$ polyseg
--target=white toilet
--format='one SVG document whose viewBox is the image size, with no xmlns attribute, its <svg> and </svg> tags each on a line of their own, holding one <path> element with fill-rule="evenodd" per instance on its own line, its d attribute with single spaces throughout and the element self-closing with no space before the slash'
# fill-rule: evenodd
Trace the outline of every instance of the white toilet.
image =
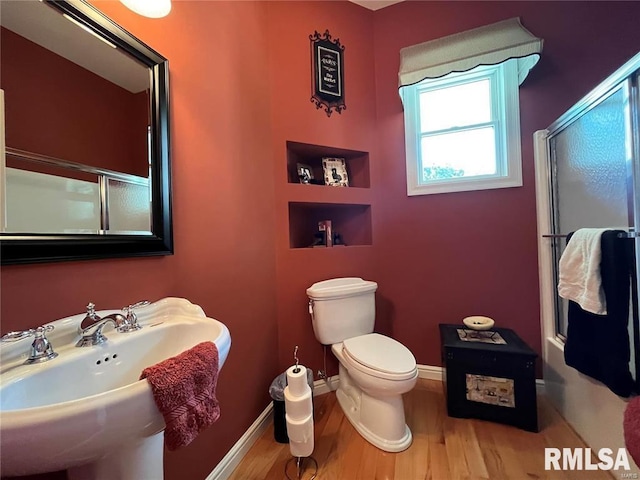
<svg viewBox="0 0 640 480">
<path fill-rule="evenodd" d="M 313 284 L 307 291 L 315 336 L 323 345 L 330 345 L 339 362 L 339 386 L 336 393 L 340 406 L 355 429 L 369 442 L 384 451 L 397 452 L 407 449 L 412 441 L 412 434 L 405 422 L 402 394 L 408 392 L 415 386 L 418 376 L 415 358 L 405 346 L 393 339 L 373 332 L 375 320 L 375 299 L 376 283 L 358 278 L 337 278 Z"/>
</svg>

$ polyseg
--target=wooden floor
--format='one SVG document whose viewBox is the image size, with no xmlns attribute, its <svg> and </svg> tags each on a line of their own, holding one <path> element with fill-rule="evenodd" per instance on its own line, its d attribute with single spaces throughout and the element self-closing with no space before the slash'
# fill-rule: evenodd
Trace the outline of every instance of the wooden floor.
<svg viewBox="0 0 640 480">
<path fill-rule="evenodd" d="M 602 471 L 566 471 L 556 472 L 544 470 L 544 447 L 586 447 L 581 440 L 544 398 L 539 398 L 538 404 L 540 433 L 526 432 L 514 427 L 477 420 L 451 418 L 447 416 L 441 382 L 420 379 L 414 390 L 404 396 L 407 423 L 413 434 L 413 443 L 406 451 L 398 453 L 383 452 L 365 441 L 353 428 L 340 409 L 334 392 L 314 398 L 315 446 L 313 456 L 319 464 L 316 478 L 324 480 L 450 480 L 496 479 L 515 480 L 538 479 L 557 479 L 612 480 L 610 474 Z M 274 441 L 272 423 L 231 475 L 230 480 L 285 480 L 285 465 L 291 457 L 288 444 L 281 444 Z M 296 478 L 295 464 L 290 464 L 290 478 Z M 301 478 L 311 479 L 310 472 L 304 472 Z"/>
</svg>

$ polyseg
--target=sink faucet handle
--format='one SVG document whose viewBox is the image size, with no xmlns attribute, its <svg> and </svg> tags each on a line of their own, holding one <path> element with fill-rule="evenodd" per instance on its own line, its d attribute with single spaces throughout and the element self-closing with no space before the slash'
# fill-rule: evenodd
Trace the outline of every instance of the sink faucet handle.
<svg viewBox="0 0 640 480">
<path fill-rule="evenodd" d="M 35 338 L 31 346 L 30 354 L 25 363 L 30 364 L 43 362 L 55 358 L 58 354 L 54 352 L 53 347 L 46 337 L 46 333 L 53 331 L 55 327 L 52 325 L 43 326 L 37 327 L 34 334 Z"/>
<path fill-rule="evenodd" d="M 41 338 L 47 333 L 54 329 L 54 325 L 48 325 L 44 326 L 41 326 L 34 329 L 30 329 L 22 331 L 15 331 L 9 332 L 1 337 L 0 341 L 7 342 L 13 342 L 21 340 L 35 335 L 37 338 Z"/>
<path fill-rule="evenodd" d="M 36 332 L 33 328 L 28 330 L 20 331 L 13 331 L 9 332 L 1 337 L 0 341 L 5 342 L 13 342 L 18 341 L 31 336 Z"/>
<path fill-rule="evenodd" d="M 35 329 L 35 335 L 36 337 L 43 336 L 47 333 L 48 333 L 54 330 L 54 325 L 49 324 L 47 325 L 40 326 Z"/>
<path fill-rule="evenodd" d="M 137 322 L 137 316 L 134 311 L 134 309 L 139 308 L 146 306 L 150 304 L 150 301 L 145 300 L 127 306 L 122 308 L 122 310 L 125 315 L 126 319 L 126 323 L 118 329 L 121 332 L 129 332 L 141 329 L 142 328 Z"/>
<path fill-rule="evenodd" d="M 133 309 L 141 308 L 149 305 L 151 303 L 147 300 L 144 300 L 127 306 L 122 308 L 122 310 L 125 314 L 127 318 L 135 324 L 137 321 L 137 317 Z"/>
<path fill-rule="evenodd" d="M 55 358 L 58 354 L 54 352 L 53 348 L 49 341 L 46 337 L 46 333 L 53 331 L 55 326 L 48 324 L 50 325 L 40 326 L 34 329 L 30 329 L 22 331 L 15 331 L 7 333 L 0 338 L 0 341 L 5 342 L 14 342 L 29 337 L 33 336 L 35 337 L 31 347 L 29 356 L 25 362 L 26 364 L 37 363 L 49 360 Z"/>
<path fill-rule="evenodd" d="M 147 300 L 143 300 L 133 304 L 131 304 L 127 306 L 122 308 L 122 310 L 126 313 L 128 313 L 134 309 L 139 308 L 146 306 L 147 306 L 151 303 Z"/>
<path fill-rule="evenodd" d="M 41 333 L 43 334 L 46 333 L 53 331 L 55 327 L 53 327 L 55 326 L 50 324 L 48 325 L 44 325 L 36 328 L 36 334 Z"/>
</svg>

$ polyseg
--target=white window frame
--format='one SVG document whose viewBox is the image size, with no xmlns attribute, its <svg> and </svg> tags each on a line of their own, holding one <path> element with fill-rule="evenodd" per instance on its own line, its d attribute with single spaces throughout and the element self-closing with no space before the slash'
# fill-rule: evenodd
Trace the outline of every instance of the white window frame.
<svg viewBox="0 0 640 480">
<path fill-rule="evenodd" d="M 404 107 L 407 184 L 407 196 L 516 187 L 522 186 L 522 179 L 518 76 L 517 58 L 496 65 L 480 66 L 466 72 L 456 72 L 437 79 L 428 79 L 413 85 L 400 88 Z M 421 150 L 420 111 L 419 95 L 422 91 L 453 86 L 476 81 L 483 78 L 490 78 L 492 86 L 491 96 L 492 102 L 492 123 L 496 128 L 496 174 L 470 177 L 458 177 L 421 182 L 419 174 L 422 170 Z"/>
</svg>

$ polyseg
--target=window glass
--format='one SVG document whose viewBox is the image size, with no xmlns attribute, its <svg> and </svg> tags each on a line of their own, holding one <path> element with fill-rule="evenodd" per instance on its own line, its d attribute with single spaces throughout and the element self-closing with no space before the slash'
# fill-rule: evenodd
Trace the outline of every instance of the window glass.
<svg viewBox="0 0 640 480">
<path fill-rule="evenodd" d="M 489 78 L 478 81 L 442 88 L 431 89 L 420 93 L 420 107 L 421 131 L 426 132 L 448 129 L 456 127 L 479 124 L 491 121 L 491 88 Z"/>
<path fill-rule="evenodd" d="M 407 184 L 407 195 L 418 195 L 522 186 L 520 146 L 517 62 L 513 59 L 502 64 L 481 66 L 466 72 L 456 72 L 437 79 L 427 79 L 417 84 L 403 87 L 401 91 L 404 107 Z"/>
<path fill-rule="evenodd" d="M 495 136 L 493 127 L 480 128 L 460 131 L 438 135 L 426 136 L 422 138 L 421 147 L 422 169 L 422 175 L 419 181 L 423 183 L 433 180 L 449 178 L 478 176 L 483 175 L 493 175 L 497 173 L 496 168 Z"/>
</svg>

